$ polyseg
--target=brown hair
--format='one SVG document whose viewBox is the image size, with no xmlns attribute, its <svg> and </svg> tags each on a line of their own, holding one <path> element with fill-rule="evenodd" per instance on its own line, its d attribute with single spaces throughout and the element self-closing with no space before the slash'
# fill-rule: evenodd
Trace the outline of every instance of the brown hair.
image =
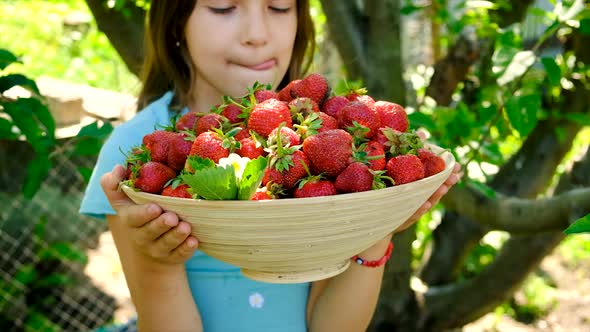
<svg viewBox="0 0 590 332">
<path fill-rule="evenodd" d="M 169 108 L 178 110 L 187 105 L 192 97 L 190 90 L 195 74 L 195 70 L 187 47 L 184 41 L 184 29 L 193 10 L 197 0 L 179 0 L 173 1 L 153 0 L 147 17 L 145 33 L 145 55 L 142 72 L 142 87 L 138 99 L 138 110 L 142 109 L 151 102 L 160 97 L 167 91 L 171 91 L 175 94 Z M 310 67 L 315 46 L 315 33 L 313 23 L 310 15 L 309 0 L 297 0 L 297 29 L 293 52 L 290 65 L 286 74 L 279 85 L 279 90 L 292 80 L 300 78 Z"/>
</svg>

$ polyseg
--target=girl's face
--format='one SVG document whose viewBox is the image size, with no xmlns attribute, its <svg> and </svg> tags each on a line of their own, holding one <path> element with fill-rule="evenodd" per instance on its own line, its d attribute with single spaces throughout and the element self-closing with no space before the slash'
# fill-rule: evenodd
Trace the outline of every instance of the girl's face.
<svg viewBox="0 0 590 332">
<path fill-rule="evenodd" d="M 246 88 L 252 86 L 255 81 L 272 84 L 274 89 L 278 85 L 289 67 L 297 29 L 296 0 L 198 0 L 186 26 L 185 34 L 187 46 L 196 69 L 196 81 L 194 85 L 193 95 L 198 104 L 202 105 L 205 101 L 211 104 L 220 102 L 223 95 L 239 97 L 246 93 Z"/>
</svg>

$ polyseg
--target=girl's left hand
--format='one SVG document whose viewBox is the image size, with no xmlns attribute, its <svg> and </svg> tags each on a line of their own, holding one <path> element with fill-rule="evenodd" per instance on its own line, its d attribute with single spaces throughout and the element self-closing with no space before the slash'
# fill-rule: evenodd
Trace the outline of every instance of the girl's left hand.
<svg viewBox="0 0 590 332">
<path fill-rule="evenodd" d="M 438 203 L 441 198 L 445 195 L 452 186 L 458 182 L 461 176 L 460 172 L 461 168 L 459 164 L 455 164 L 455 166 L 450 176 L 431 196 L 406 222 L 399 227 L 393 232 L 394 234 L 402 231 L 406 229 L 412 225 L 419 220 L 421 216 L 427 212 Z"/>
</svg>

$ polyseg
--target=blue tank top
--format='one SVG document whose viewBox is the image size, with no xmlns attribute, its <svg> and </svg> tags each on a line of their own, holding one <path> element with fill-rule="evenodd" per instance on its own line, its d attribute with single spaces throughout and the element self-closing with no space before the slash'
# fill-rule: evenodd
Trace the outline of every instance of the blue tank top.
<svg viewBox="0 0 590 332">
<path fill-rule="evenodd" d="M 310 283 L 292 284 L 274 284 L 258 282 L 244 277 L 236 266 L 230 265 L 198 251 L 186 264 L 186 270 L 192 295 L 198 307 L 203 322 L 204 332 L 276 332 L 303 332 L 307 330 L 305 314 Z M 173 94 L 169 92 L 149 105 L 130 120 L 116 127 L 103 146 L 81 203 L 80 213 L 104 219 L 106 214 L 115 214 L 99 184 L 100 177 L 111 170 L 117 164 L 124 165 L 125 159 L 120 150 L 126 152 L 132 147 L 141 144 L 143 136 L 153 131 L 156 125 L 168 125 L 174 114 L 168 107 Z M 187 108 L 181 113 L 187 113 Z"/>
</svg>

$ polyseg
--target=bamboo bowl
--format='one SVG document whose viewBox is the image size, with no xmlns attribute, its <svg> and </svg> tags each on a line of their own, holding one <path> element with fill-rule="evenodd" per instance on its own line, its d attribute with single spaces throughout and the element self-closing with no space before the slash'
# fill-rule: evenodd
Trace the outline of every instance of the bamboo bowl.
<svg viewBox="0 0 590 332">
<path fill-rule="evenodd" d="M 373 191 L 313 198 L 287 199 L 252 201 L 218 201 L 175 198 L 139 192 L 123 185 L 124 192 L 137 204 L 156 203 L 165 210 L 174 212 L 183 220 L 192 224 L 194 236 L 199 240 L 199 249 L 205 253 L 224 262 L 240 267 L 243 275 L 254 280 L 273 283 L 296 283 L 314 281 L 334 276 L 346 270 L 350 263 L 350 257 L 361 252 L 400 226 L 420 207 L 449 176 L 455 164 L 454 155 L 445 151 L 442 156 L 446 163 L 445 170 L 433 176 L 411 183 Z M 434 152 L 442 152 L 441 148 L 430 146 Z"/>
</svg>

